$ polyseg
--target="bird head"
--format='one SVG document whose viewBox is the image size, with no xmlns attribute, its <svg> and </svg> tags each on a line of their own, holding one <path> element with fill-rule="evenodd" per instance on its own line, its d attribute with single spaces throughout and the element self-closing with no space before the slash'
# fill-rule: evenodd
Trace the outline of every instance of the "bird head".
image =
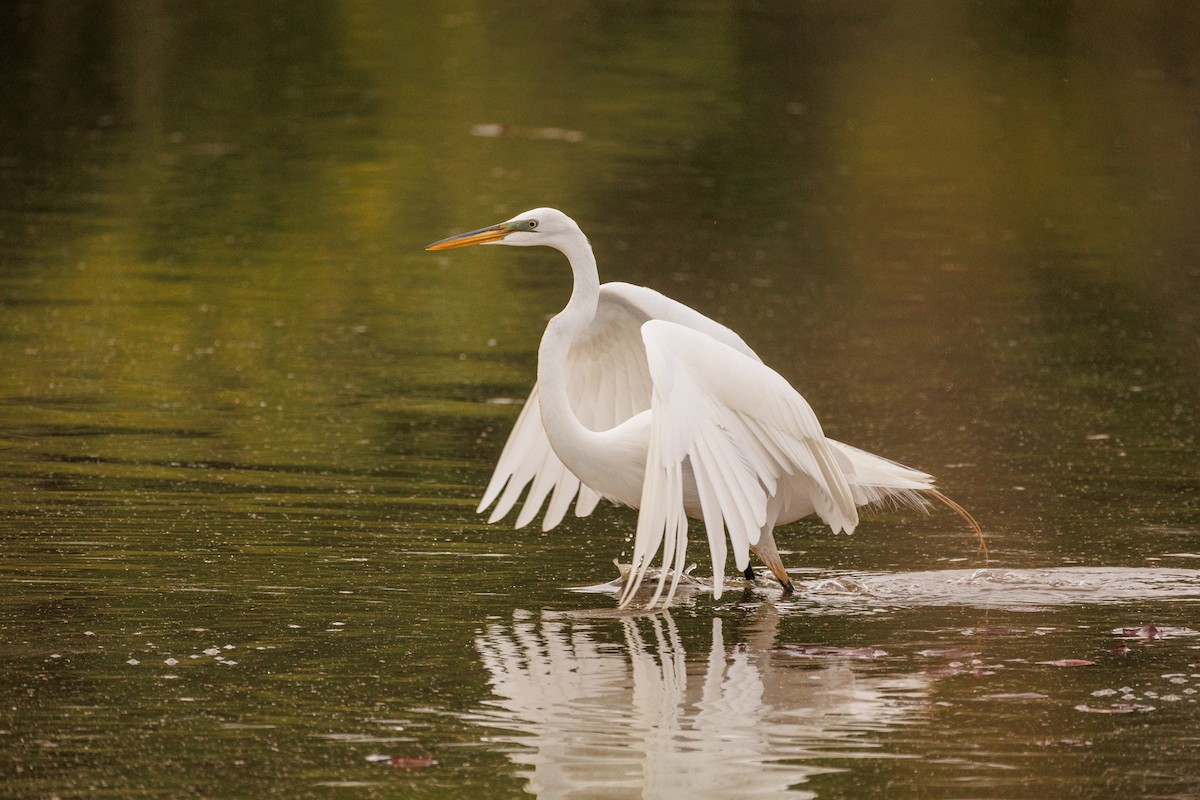
<svg viewBox="0 0 1200 800">
<path fill-rule="evenodd" d="M 539 208 L 521 213 L 506 221 L 487 227 L 442 239 L 423 248 L 433 251 L 483 244 L 500 244 L 518 246 L 533 246 L 538 245 L 555 246 L 565 237 L 582 236 L 581 230 L 573 220 L 562 212 L 552 208 Z"/>
</svg>

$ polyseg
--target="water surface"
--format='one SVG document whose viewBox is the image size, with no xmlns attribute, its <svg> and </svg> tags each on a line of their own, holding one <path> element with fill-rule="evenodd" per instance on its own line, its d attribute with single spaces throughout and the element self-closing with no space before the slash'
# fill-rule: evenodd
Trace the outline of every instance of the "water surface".
<svg viewBox="0 0 1200 800">
<path fill-rule="evenodd" d="M 1017 797 L 1186 796 L 1200 792 L 1197 755 L 1200 330 L 1197 13 L 1189 6 L 904 5 L 566 4 L 509 6 L 431 3 L 404 15 L 378 2 L 292 3 L 284 10 L 219 3 L 182 7 L 131 1 L 96 5 L 10 4 L 0 14 L 0 444 L 0 788 L 4 797 L 775 796 Z M 617 614 L 611 594 L 573 591 L 615 578 L 613 557 L 628 559 L 635 515 L 610 507 L 551 532 L 486 525 L 473 509 L 533 377 L 538 334 L 569 293 L 569 274 L 557 253 L 497 248 L 430 255 L 423 244 L 542 204 L 564 208 L 591 236 L 604 278 L 653 286 L 732 326 L 811 401 L 830 435 L 929 471 L 983 523 L 992 558 L 985 564 L 954 514 L 872 513 L 850 538 L 801 522 L 779 536 L 802 592 L 693 593 L 667 615 Z"/>
</svg>

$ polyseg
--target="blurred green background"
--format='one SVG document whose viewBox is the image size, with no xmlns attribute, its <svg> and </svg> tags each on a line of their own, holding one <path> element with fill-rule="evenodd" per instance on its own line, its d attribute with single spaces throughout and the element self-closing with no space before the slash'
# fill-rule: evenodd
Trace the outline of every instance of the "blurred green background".
<svg viewBox="0 0 1200 800">
<path fill-rule="evenodd" d="M 303 793 L 342 763 L 308 738 L 317 719 L 360 719 L 381 702 L 357 658 L 409 667 L 384 678 L 389 705 L 462 710 L 487 694 L 482 668 L 461 656 L 481 618 L 609 601 L 562 592 L 562 586 L 606 580 L 632 529 L 632 514 L 609 510 L 550 535 L 485 527 L 472 511 L 533 374 L 539 331 L 569 293 L 569 274 L 558 253 L 496 248 L 431 255 L 423 244 L 546 204 L 570 213 L 594 242 L 603 278 L 650 285 L 733 327 L 811 401 L 830 435 L 929 471 L 982 521 L 999 566 L 1194 566 L 1200 515 L 1200 218 L 1200 6 L 1186 2 L 423 2 L 43 2 L 0 6 L 0 557 L 4 748 L 15 766 L 0 778 L 6 796 L 223 793 L 196 773 L 196 744 L 183 737 L 159 760 L 141 720 L 172 721 L 178 682 L 129 678 L 125 659 L 191 648 L 197 627 L 300 655 L 275 662 L 250 682 L 208 678 L 211 719 L 239 721 L 269 693 L 303 774 L 260 752 L 228 794 Z M 849 540 L 797 527 L 790 567 L 918 570 L 975 557 L 953 515 L 876 514 Z M 498 749 L 437 779 L 446 795 L 480 784 L 504 761 Z M 282 627 L 338 617 L 363 623 L 334 644 Z M 466 733 L 445 719 L 426 729 L 422 754 Z M 245 743 L 213 736 L 211 761 L 228 770 Z M 83 742 L 76 706 L 109 709 Z M 933 623 L 922 616 L 890 632 L 901 639 Z M 1166 771 L 1181 782 L 1196 771 L 1193 757 Z M 876 785 L 858 772 L 833 793 Z"/>
</svg>

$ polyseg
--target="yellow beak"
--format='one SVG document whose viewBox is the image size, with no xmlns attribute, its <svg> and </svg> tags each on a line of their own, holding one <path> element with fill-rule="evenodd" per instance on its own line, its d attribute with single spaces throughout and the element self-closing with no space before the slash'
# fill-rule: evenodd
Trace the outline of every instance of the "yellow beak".
<svg viewBox="0 0 1200 800">
<path fill-rule="evenodd" d="M 514 231 L 503 224 L 499 224 L 442 239 L 423 248 L 428 251 L 434 251 L 469 246 L 499 241 Z"/>
</svg>

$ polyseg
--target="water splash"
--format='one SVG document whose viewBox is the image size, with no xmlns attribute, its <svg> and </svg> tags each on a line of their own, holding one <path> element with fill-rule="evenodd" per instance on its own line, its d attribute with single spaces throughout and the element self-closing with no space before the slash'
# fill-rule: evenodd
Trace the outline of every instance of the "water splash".
<svg viewBox="0 0 1200 800">
<path fill-rule="evenodd" d="M 797 592 L 805 601 L 821 605 L 863 602 L 887 605 L 938 605 L 1021 610 L 1072 604 L 1115 604 L 1146 600 L 1170 600 L 1200 601 L 1200 570 L 1158 568 L 1142 569 L 1111 567 L 1064 567 L 1041 569 L 1005 569 L 945 570 L 902 573 L 877 573 L 839 577 L 835 591 L 827 591 L 828 579 L 802 582 Z"/>
<path fill-rule="evenodd" d="M 796 594 L 787 598 L 773 582 L 746 583 L 747 587 L 776 596 L 783 605 L 836 613 L 882 607 L 929 606 L 960 606 L 993 609 L 1029 610 L 1071 604 L 1113 604 L 1150 600 L 1200 601 L 1200 570 L 1163 568 L 1083 567 L 1060 567 L 1040 569 L 989 568 L 888 573 L 853 573 L 827 574 L 795 580 Z M 691 574 L 690 567 L 681 583 L 683 604 L 701 593 L 711 593 L 711 580 Z M 620 593 L 628 567 L 618 564 L 621 576 L 608 583 L 574 589 L 583 592 Z M 727 586 L 735 586 L 737 581 L 727 580 Z"/>
</svg>

